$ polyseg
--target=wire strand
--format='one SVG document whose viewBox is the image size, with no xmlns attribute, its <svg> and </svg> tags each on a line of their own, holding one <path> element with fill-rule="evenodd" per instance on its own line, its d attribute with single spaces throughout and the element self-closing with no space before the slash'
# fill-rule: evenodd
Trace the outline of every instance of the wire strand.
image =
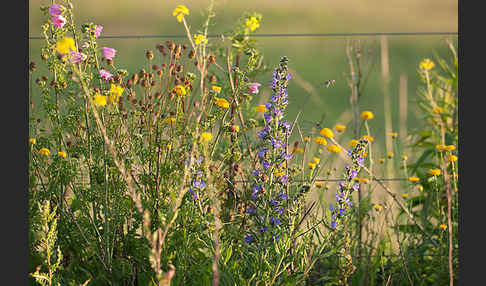
<svg viewBox="0 0 486 286">
<path fill-rule="evenodd" d="M 356 37 L 363 36 L 367 37 L 372 36 L 438 36 L 445 35 L 458 36 L 458 32 L 369 32 L 367 33 L 274 33 L 252 34 L 253 37 L 325 37 Z M 100 39 L 137 39 L 160 38 L 186 38 L 188 35 L 178 34 L 155 34 L 151 35 L 109 35 L 97 37 Z M 227 37 L 232 35 L 230 34 L 208 34 L 207 37 L 210 38 Z M 28 40 L 35 40 L 44 39 L 40 36 L 29 36 Z"/>
</svg>

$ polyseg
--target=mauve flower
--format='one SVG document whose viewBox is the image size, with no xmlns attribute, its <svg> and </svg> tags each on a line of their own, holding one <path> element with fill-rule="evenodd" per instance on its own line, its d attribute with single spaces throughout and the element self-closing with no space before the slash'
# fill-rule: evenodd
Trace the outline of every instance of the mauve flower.
<svg viewBox="0 0 486 286">
<path fill-rule="evenodd" d="M 337 224 L 335 221 L 332 221 L 331 224 L 331 228 L 334 229 L 336 228 Z"/>
<path fill-rule="evenodd" d="M 258 88 L 262 85 L 261 84 L 257 82 L 253 82 L 255 83 L 250 84 L 249 88 L 251 93 L 256 94 L 260 91 L 259 90 Z"/>
<path fill-rule="evenodd" d="M 288 198 L 288 196 L 284 193 L 282 193 L 279 195 L 280 199 L 285 200 L 289 199 Z"/>
<path fill-rule="evenodd" d="M 54 27 L 61 28 L 65 25 L 66 21 L 66 19 L 61 15 L 57 16 L 55 16 L 51 18 Z"/>
<path fill-rule="evenodd" d="M 257 153 L 259 158 L 262 159 L 264 157 L 265 157 L 266 154 L 268 150 L 268 148 L 266 148 L 259 150 Z"/>
<path fill-rule="evenodd" d="M 259 230 L 260 234 L 262 234 L 267 230 L 267 226 L 265 226 Z"/>
<path fill-rule="evenodd" d="M 274 200 L 269 200 L 270 204 L 272 204 L 274 206 L 278 206 L 278 202 Z"/>
<path fill-rule="evenodd" d="M 257 169 L 253 170 L 253 174 L 252 172 L 253 176 L 258 177 L 260 174 L 260 170 Z"/>
<path fill-rule="evenodd" d="M 71 51 L 70 56 L 71 54 L 70 61 L 71 63 L 75 64 L 81 62 L 83 59 L 83 54 L 82 54 L 78 52 Z"/>
<path fill-rule="evenodd" d="M 246 235 L 244 238 L 246 243 L 250 244 L 249 243 L 253 240 L 253 237 L 249 235 Z"/>
<path fill-rule="evenodd" d="M 251 206 L 248 210 L 248 214 L 249 212 L 251 214 L 256 212 L 256 209 L 252 207 Z"/>
<path fill-rule="evenodd" d="M 99 25 L 98 25 L 95 30 L 94 33 L 95 31 L 95 37 L 99 37 L 103 28 L 103 26 Z"/>
<path fill-rule="evenodd" d="M 107 59 L 112 60 L 116 53 L 116 50 L 112 48 L 110 48 L 104 47 L 102 51 L 103 56 Z"/>
<path fill-rule="evenodd" d="M 99 72 L 100 76 L 105 80 L 108 81 L 114 76 L 111 73 L 103 69 L 102 68 Z"/>
<path fill-rule="evenodd" d="M 341 208 L 340 210 L 339 208 L 339 215 L 342 216 L 345 214 L 345 209 Z"/>
<path fill-rule="evenodd" d="M 58 16 L 62 14 L 62 10 L 61 8 L 62 6 L 57 4 L 53 4 L 53 6 L 52 4 L 48 10 L 51 16 L 54 17 Z"/>
<path fill-rule="evenodd" d="M 270 163 L 268 161 L 264 160 L 263 159 L 262 164 L 265 170 L 268 170 L 270 166 Z"/>
<path fill-rule="evenodd" d="M 291 127 L 291 123 L 286 121 L 285 120 L 282 124 L 283 127 L 287 129 L 289 129 Z"/>
<path fill-rule="evenodd" d="M 277 208 L 277 213 L 280 214 L 282 214 L 285 209 L 283 208 L 279 208 L 278 210 Z"/>
</svg>

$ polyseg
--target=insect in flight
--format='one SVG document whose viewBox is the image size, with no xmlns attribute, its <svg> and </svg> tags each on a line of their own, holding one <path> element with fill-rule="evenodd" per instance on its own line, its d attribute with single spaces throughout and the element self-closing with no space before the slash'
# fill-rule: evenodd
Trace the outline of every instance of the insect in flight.
<svg viewBox="0 0 486 286">
<path fill-rule="evenodd" d="M 321 86 L 326 86 L 326 88 L 328 88 L 334 84 L 335 82 L 335 80 L 331 80 L 333 79 L 329 80 L 328 80 L 321 84 L 320 86 L 323 87 Z"/>
</svg>

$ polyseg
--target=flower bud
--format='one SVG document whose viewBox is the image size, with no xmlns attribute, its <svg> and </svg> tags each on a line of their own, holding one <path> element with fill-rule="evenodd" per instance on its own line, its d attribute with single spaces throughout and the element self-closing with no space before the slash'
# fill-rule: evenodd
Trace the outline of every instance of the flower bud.
<svg viewBox="0 0 486 286">
<path fill-rule="evenodd" d="M 138 74 L 134 73 L 131 78 L 133 82 L 133 85 L 136 85 L 138 82 L 138 78 L 139 80 Z"/>
<path fill-rule="evenodd" d="M 35 62 L 32 61 L 29 65 L 29 69 L 32 73 L 33 72 L 36 70 L 36 66 Z"/>
<path fill-rule="evenodd" d="M 168 47 L 168 48 L 170 51 L 174 51 L 176 46 L 174 42 L 172 41 L 167 41 L 166 43 Z"/>
<path fill-rule="evenodd" d="M 211 75 L 209 78 L 210 83 L 212 84 L 216 83 L 217 80 L 215 75 Z"/>
<path fill-rule="evenodd" d="M 191 50 L 188 55 L 189 60 L 190 59 L 194 59 L 195 58 L 195 54 L 196 54 L 194 50 Z"/>
<path fill-rule="evenodd" d="M 183 50 L 186 50 L 187 49 L 187 45 L 185 44 L 183 44 L 182 47 Z"/>
<path fill-rule="evenodd" d="M 129 88 L 131 88 L 133 83 L 131 79 L 129 79 L 128 81 L 127 79 L 126 86 Z"/>
<path fill-rule="evenodd" d="M 160 77 L 162 74 L 162 70 L 159 69 L 158 71 L 157 69 L 157 73 Z"/>
<path fill-rule="evenodd" d="M 42 60 L 47 61 L 48 59 L 48 55 L 44 53 L 42 53 L 41 56 Z"/>
<path fill-rule="evenodd" d="M 209 62 L 212 64 L 216 63 L 215 62 L 215 56 L 214 55 L 210 55 L 209 58 Z"/>
<path fill-rule="evenodd" d="M 42 80 L 43 80 L 47 82 L 48 81 L 48 77 L 44 75 L 42 76 Z"/>
<path fill-rule="evenodd" d="M 152 69 L 156 71 L 160 70 L 159 69 L 159 67 L 158 66 L 154 64 L 153 66 L 152 64 Z"/>
<path fill-rule="evenodd" d="M 147 87 L 148 85 L 148 80 L 147 79 L 143 79 L 141 82 L 141 84 L 143 87 Z"/>
<path fill-rule="evenodd" d="M 146 57 L 148 60 L 152 60 L 154 56 L 153 53 L 153 51 L 151 50 L 147 50 L 146 55 Z"/>
</svg>

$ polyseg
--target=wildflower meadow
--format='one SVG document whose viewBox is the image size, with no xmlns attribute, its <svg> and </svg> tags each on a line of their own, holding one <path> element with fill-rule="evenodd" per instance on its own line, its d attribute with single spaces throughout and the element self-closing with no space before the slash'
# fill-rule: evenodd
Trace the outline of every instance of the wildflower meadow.
<svg viewBox="0 0 486 286">
<path fill-rule="evenodd" d="M 360 107 L 363 74 L 358 41 L 351 41 L 344 52 L 349 60 L 348 97 L 352 121 L 347 123 L 324 120 L 309 125 L 305 121 L 306 112 L 297 109 L 306 100 L 290 92 L 289 86 L 302 84 L 293 68 L 298 59 L 282 54 L 276 62 L 265 59 L 259 37 L 254 36 L 264 23 L 264 15 L 258 12 L 243 12 L 222 37 L 210 37 L 215 15 L 213 0 L 203 10 L 193 10 L 189 2 L 164 12 L 179 24 L 179 33 L 187 35 L 184 41 L 169 39 L 141 51 L 137 69 L 129 69 L 116 63 L 124 56 L 117 46 L 103 46 L 99 42 L 105 27 L 96 23 L 75 23 L 73 2 L 66 0 L 39 7 L 42 15 L 40 62 L 30 61 L 28 185 L 29 237 L 29 285 L 430 285 L 455 285 L 458 279 L 458 59 L 454 41 L 442 42 L 448 50 L 447 56 L 423 56 L 410 76 L 420 78 L 420 88 L 411 92 L 424 124 L 417 128 L 409 126 L 406 144 L 398 130 L 377 131 L 374 125 L 381 110 Z M 205 19 L 200 27 L 191 23 L 191 14 L 203 13 Z M 334 88 L 335 80 L 325 79 L 319 88 L 326 91 Z M 375 139 L 385 136 L 386 150 L 376 147 Z M 289 114 L 289 108 L 298 111 L 294 117 Z"/>
</svg>

